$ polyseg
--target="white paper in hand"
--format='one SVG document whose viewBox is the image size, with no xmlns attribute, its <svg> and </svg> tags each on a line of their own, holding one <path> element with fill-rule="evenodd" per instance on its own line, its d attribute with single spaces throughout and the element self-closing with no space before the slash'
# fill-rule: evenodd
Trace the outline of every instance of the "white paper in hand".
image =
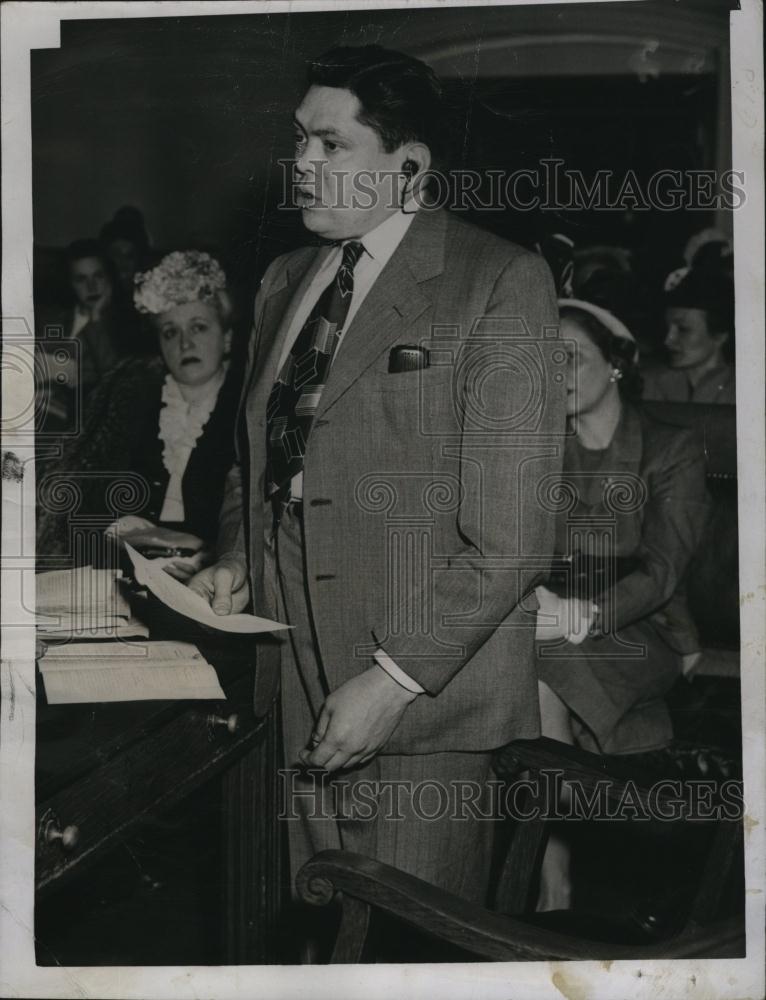
<svg viewBox="0 0 766 1000">
<path fill-rule="evenodd" d="M 217 615 L 205 600 L 186 586 L 169 575 L 163 569 L 144 557 L 127 542 L 125 548 L 133 564 L 136 580 L 147 588 L 165 605 L 182 615 L 207 626 L 223 632 L 253 634 L 287 629 L 291 626 L 244 613 L 225 615 Z"/>
</svg>

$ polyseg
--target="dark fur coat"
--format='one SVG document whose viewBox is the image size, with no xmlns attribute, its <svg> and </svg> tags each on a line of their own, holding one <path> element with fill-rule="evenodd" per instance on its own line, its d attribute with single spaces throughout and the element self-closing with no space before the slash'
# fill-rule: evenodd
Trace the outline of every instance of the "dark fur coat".
<svg viewBox="0 0 766 1000">
<path fill-rule="evenodd" d="M 167 370 L 160 358 L 126 359 L 105 376 L 85 400 L 84 427 L 64 449 L 61 459 L 45 469 L 37 484 L 37 556 L 65 555 L 70 552 L 73 521 L 100 530 L 123 514 L 134 514 L 158 523 L 169 476 L 162 459 L 162 443 L 158 438 L 162 388 Z M 190 457 L 182 481 L 185 521 L 172 527 L 192 533 L 211 543 L 215 539 L 226 474 L 234 461 L 234 428 L 241 384 L 241 372 L 231 368 L 219 394 L 217 403 Z"/>
</svg>

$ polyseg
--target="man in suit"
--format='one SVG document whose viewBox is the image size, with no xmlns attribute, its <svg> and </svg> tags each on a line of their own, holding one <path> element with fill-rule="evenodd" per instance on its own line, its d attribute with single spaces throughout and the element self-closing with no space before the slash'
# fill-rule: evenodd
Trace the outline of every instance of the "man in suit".
<svg viewBox="0 0 766 1000">
<path fill-rule="evenodd" d="M 320 848 L 341 846 L 379 858 L 474 900 L 486 894 L 493 824 L 479 818 L 486 811 L 491 752 L 512 739 L 540 734 L 533 647 L 536 604 L 521 605 L 547 569 L 553 545 L 553 524 L 536 497 L 560 471 L 565 359 L 556 344 L 557 311 L 552 280 L 544 260 L 425 203 L 422 183 L 438 156 L 445 131 L 440 86 L 432 70 L 414 58 L 376 46 L 333 49 L 310 66 L 307 92 L 295 114 L 297 194 L 306 228 L 328 242 L 279 257 L 269 266 L 259 291 L 242 412 L 244 432 L 222 510 L 217 562 L 190 583 L 221 614 L 242 610 L 252 595 L 255 613 L 286 619 L 293 626 L 288 639 L 260 647 L 256 701 L 267 701 L 269 664 L 280 658 L 291 873 Z M 456 792 L 472 801 L 467 809 L 449 799 Z"/>
</svg>

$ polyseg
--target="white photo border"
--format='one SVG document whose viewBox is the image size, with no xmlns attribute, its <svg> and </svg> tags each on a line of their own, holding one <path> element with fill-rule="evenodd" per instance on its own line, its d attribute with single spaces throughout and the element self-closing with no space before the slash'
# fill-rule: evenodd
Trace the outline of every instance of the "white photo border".
<svg viewBox="0 0 766 1000">
<path fill-rule="evenodd" d="M 734 212 L 737 331 L 737 416 L 740 552 L 743 747 L 745 793 L 747 957 L 742 959 L 627 962 L 499 963 L 394 966 L 130 967 L 49 968 L 36 966 L 33 937 L 35 684 L 34 625 L 2 630 L 0 790 L 0 995 L 8 997 L 188 998 L 359 998 L 472 997 L 489 1000 L 559 997 L 607 1000 L 626 994 L 637 1000 L 662 997 L 721 998 L 764 996 L 764 782 L 764 736 L 766 584 L 766 536 L 764 412 L 764 248 L 762 4 L 757 0 L 743 0 L 730 19 L 733 141 L 732 166 L 746 175 L 746 207 Z M 2 4 L 2 290 L 4 338 L 32 318 L 32 207 L 30 49 L 58 47 L 61 20 L 275 13 L 351 9 L 465 6 L 465 0 L 415 0 L 326 2 L 271 0 L 248 2 L 12 2 Z M 34 511 L 33 448 L 16 418 L 29 404 L 32 372 L 9 364 L 3 352 L 3 448 L 15 451 L 28 473 L 20 484 L 3 481 L 2 621 L 20 622 L 34 598 L 34 519 L 21 513 Z M 486 5 L 513 6 L 518 0 L 491 0 Z"/>
</svg>

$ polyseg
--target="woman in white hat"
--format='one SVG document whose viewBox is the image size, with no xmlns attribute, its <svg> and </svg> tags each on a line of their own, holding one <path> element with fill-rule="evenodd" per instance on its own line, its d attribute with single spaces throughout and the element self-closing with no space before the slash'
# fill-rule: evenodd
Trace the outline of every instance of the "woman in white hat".
<svg viewBox="0 0 766 1000">
<path fill-rule="evenodd" d="M 708 511 L 703 448 L 692 432 L 648 417 L 636 404 L 642 389 L 637 369 L 638 353 L 633 335 L 613 313 L 583 300 L 560 299 L 561 333 L 569 355 L 568 390 L 569 435 L 566 440 L 563 477 L 540 498 L 555 513 L 557 561 L 547 585 L 538 587 L 537 659 L 543 735 L 602 753 L 638 752 L 667 745 L 673 734 L 664 697 L 681 672 L 682 656 L 697 649 L 696 635 L 683 594 L 683 576 L 700 539 Z M 568 851 L 563 841 L 552 839 L 545 857 L 538 910 L 568 909 L 571 898 Z"/>
</svg>

